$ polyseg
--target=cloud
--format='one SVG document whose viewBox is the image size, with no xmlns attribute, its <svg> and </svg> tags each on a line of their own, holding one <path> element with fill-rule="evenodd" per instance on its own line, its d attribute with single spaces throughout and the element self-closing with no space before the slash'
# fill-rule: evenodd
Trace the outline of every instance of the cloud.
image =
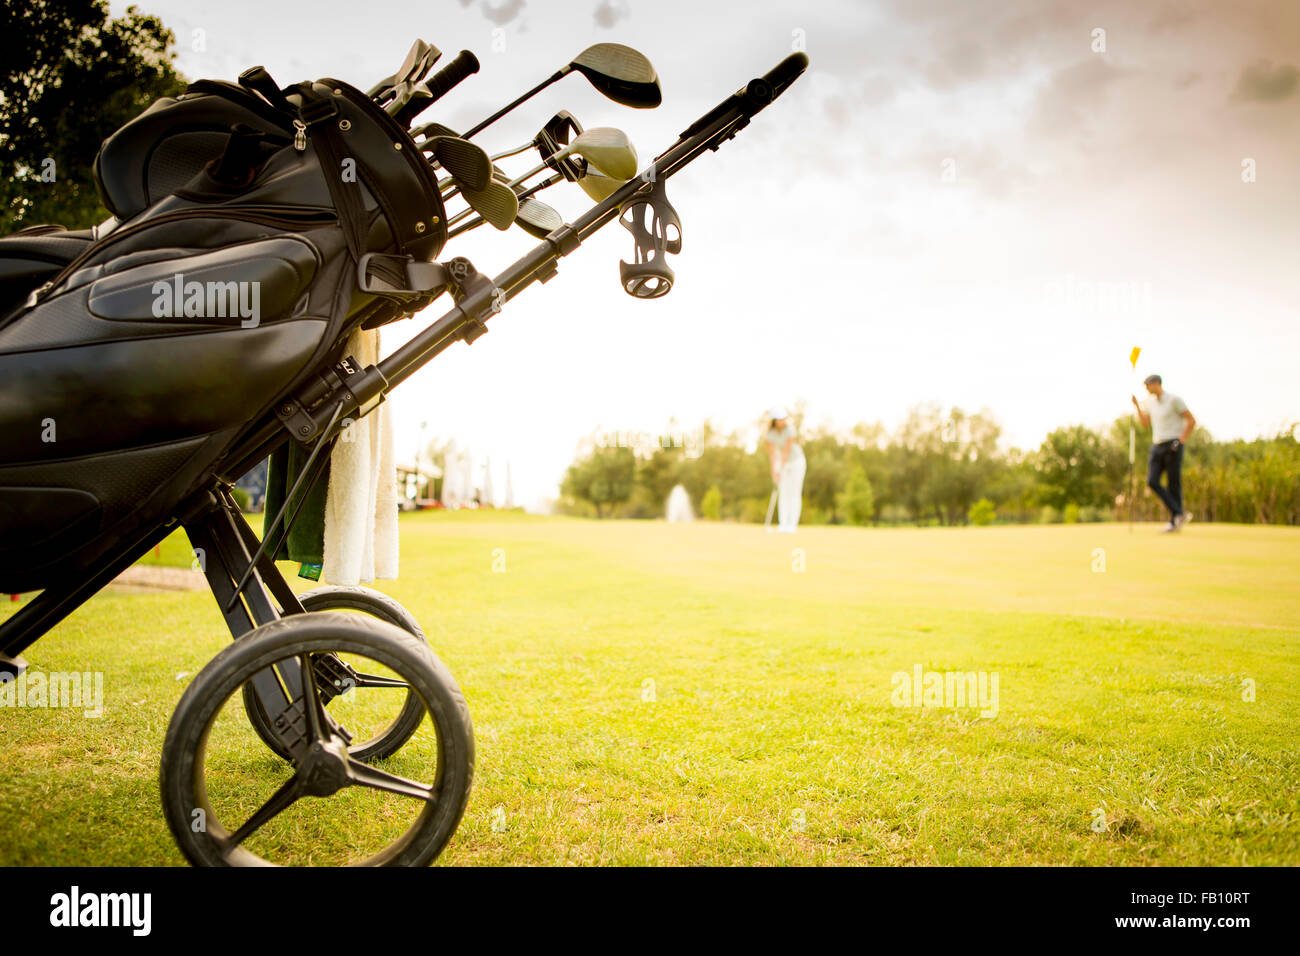
<svg viewBox="0 0 1300 956">
<path fill-rule="evenodd" d="M 1293 66 L 1286 64 L 1279 64 L 1275 69 L 1269 61 L 1259 61 L 1244 68 L 1238 79 L 1237 85 L 1231 98 L 1238 101 L 1273 102 L 1284 100 L 1293 95 L 1300 86 L 1300 72 Z"/>
<path fill-rule="evenodd" d="M 594 20 L 597 26 L 604 29 L 612 29 L 619 21 L 627 18 L 630 12 L 627 0 L 601 0 L 594 13 Z"/>
<path fill-rule="evenodd" d="M 505 26 L 517 18 L 523 11 L 526 5 L 526 0 L 505 0 L 496 6 L 489 0 L 459 0 L 462 9 L 477 5 L 484 17 L 499 26 Z"/>
<path fill-rule="evenodd" d="M 1155 36 L 1167 31 L 1173 31 L 1192 24 L 1196 18 L 1188 3 L 1166 3 L 1148 23 L 1148 29 L 1151 35 Z"/>
<path fill-rule="evenodd" d="M 1063 138 L 1077 141 L 1090 135 L 1090 121 L 1105 107 L 1107 90 L 1125 71 L 1111 66 L 1101 57 L 1093 56 L 1062 68 L 1052 75 L 1037 99 L 1027 129 L 1031 135 L 1051 140 Z"/>
<path fill-rule="evenodd" d="M 926 78 L 932 88 L 944 91 L 952 90 L 964 84 L 979 80 L 984 74 L 988 66 L 984 48 L 975 42 L 963 39 L 951 46 L 940 60 L 930 65 L 925 71 Z"/>
</svg>

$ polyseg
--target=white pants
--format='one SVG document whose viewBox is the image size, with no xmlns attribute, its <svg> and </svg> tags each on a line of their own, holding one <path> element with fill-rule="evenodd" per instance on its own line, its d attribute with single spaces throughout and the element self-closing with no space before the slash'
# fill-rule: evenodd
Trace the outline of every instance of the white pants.
<svg viewBox="0 0 1300 956">
<path fill-rule="evenodd" d="M 787 460 L 781 470 L 778 483 L 779 498 L 778 503 L 778 531 L 792 533 L 796 530 L 800 519 L 802 499 L 802 487 L 806 470 L 806 460 L 804 456 L 800 456 L 796 459 Z"/>
</svg>

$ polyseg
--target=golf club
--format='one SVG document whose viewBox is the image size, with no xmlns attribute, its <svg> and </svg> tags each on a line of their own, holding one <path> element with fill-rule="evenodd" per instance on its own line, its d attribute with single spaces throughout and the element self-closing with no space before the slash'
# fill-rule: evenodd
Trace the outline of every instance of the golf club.
<svg viewBox="0 0 1300 956">
<path fill-rule="evenodd" d="M 617 43 L 599 43 L 589 47 L 550 77 L 476 125 L 464 135 L 469 139 L 547 87 L 575 71 L 584 75 L 596 90 L 615 102 L 634 108 L 653 108 L 660 105 L 662 98 L 655 69 L 645 56 L 632 48 Z"/>
<path fill-rule="evenodd" d="M 525 198 L 519 202 L 519 212 L 515 221 L 523 230 L 536 238 L 543 239 L 556 229 L 564 225 L 564 217 L 552 207 L 534 198 Z"/>
<path fill-rule="evenodd" d="M 435 161 L 463 188 L 483 190 L 491 180 L 493 168 L 490 160 L 481 148 L 463 139 L 453 136 L 435 136 L 421 146 L 422 151 L 430 153 Z"/>
<path fill-rule="evenodd" d="M 766 530 L 770 530 L 770 527 L 774 509 L 777 502 L 778 490 L 775 486 L 771 493 L 767 510 L 764 526 Z"/>
<path fill-rule="evenodd" d="M 472 213 L 476 212 L 497 229 L 504 230 L 514 223 L 519 211 L 519 200 L 513 189 L 496 181 L 489 181 L 481 191 L 463 187 L 460 192 L 470 208 L 448 219 L 447 225 L 452 226 Z"/>
<path fill-rule="evenodd" d="M 556 113 L 543 127 L 533 139 L 521 145 L 492 156 L 493 161 L 519 154 L 531 148 L 537 148 L 543 159 L 550 159 L 560 148 L 569 144 L 572 136 L 584 132 L 581 125 L 566 109 Z M 580 160 L 565 157 L 558 160 L 557 166 L 566 179 L 574 181 L 581 175 Z"/>
<path fill-rule="evenodd" d="M 635 149 L 624 132 L 618 129 L 601 127 L 590 129 L 578 134 L 570 144 L 563 146 L 537 166 L 511 182 L 512 187 L 548 168 L 554 168 L 559 161 L 571 154 L 577 154 L 615 178 L 629 179 L 637 173 L 637 157 Z"/>
<path fill-rule="evenodd" d="M 592 164 L 578 157 L 574 164 L 578 171 L 577 183 L 589 197 L 598 202 L 602 201 L 623 186 L 627 181 L 606 176 Z M 558 173 L 518 193 L 521 200 L 567 179 L 562 173 Z"/>
<path fill-rule="evenodd" d="M 394 100 L 384 108 L 403 126 L 409 126 L 416 116 L 443 96 L 466 78 L 478 72 L 480 65 L 475 55 L 469 50 L 462 50 L 451 63 L 421 85 L 410 87 L 404 84 L 397 88 Z"/>
<path fill-rule="evenodd" d="M 534 237 L 544 239 L 552 232 L 564 224 L 564 220 L 560 213 L 552 207 L 538 200 L 523 196 L 519 201 L 519 210 L 514 223 Z M 483 224 L 486 220 L 481 216 L 453 228 L 448 234 L 449 238 L 463 234 Z"/>
<path fill-rule="evenodd" d="M 441 51 L 421 39 L 417 39 L 414 43 L 397 71 L 392 75 L 380 81 L 368 91 L 367 96 L 382 104 L 388 100 L 399 84 L 406 83 L 413 86 L 423 78 L 441 56 Z"/>
<path fill-rule="evenodd" d="M 587 163 L 581 176 L 577 179 L 577 183 L 589 197 L 597 202 L 602 201 L 623 186 L 629 180 L 607 176 L 592 163 Z"/>
</svg>

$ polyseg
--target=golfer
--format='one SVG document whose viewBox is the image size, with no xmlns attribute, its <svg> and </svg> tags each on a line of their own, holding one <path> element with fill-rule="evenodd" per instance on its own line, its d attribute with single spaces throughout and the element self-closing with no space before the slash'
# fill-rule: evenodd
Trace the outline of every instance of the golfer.
<svg viewBox="0 0 1300 956">
<path fill-rule="evenodd" d="M 795 533 L 799 522 L 802 498 L 802 486 L 806 470 L 806 460 L 794 427 L 785 408 L 778 406 L 768 411 L 769 426 L 764 438 L 768 448 L 772 476 L 779 493 L 778 514 L 778 533 Z"/>
<path fill-rule="evenodd" d="M 1153 443 L 1150 450 L 1147 483 L 1170 511 L 1170 521 L 1164 532 L 1177 532 L 1191 519 L 1191 514 L 1185 510 L 1182 497 L 1181 470 L 1185 444 L 1197 423 L 1182 398 L 1163 389 L 1161 376 L 1152 374 L 1143 381 L 1150 396 L 1144 409 L 1135 396 L 1131 397 L 1143 428 L 1151 427 Z M 1167 486 L 1162 486 L 1160 480 L 1162 472 L 1167 475 Z"/>
</svg>

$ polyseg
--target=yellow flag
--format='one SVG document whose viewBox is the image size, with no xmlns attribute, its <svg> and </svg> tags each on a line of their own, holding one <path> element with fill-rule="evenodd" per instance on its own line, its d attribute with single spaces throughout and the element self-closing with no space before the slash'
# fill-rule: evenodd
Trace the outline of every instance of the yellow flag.
<svg viewBox="0 0 1300 956">
<path fill-rule="evenodd" d="M 1130 359 L 1131 366 L 1135 369 L 1137 361 L 1141 351 L 1141 347 L 1134 347 L 1131 352 Z"/>
</svg>

